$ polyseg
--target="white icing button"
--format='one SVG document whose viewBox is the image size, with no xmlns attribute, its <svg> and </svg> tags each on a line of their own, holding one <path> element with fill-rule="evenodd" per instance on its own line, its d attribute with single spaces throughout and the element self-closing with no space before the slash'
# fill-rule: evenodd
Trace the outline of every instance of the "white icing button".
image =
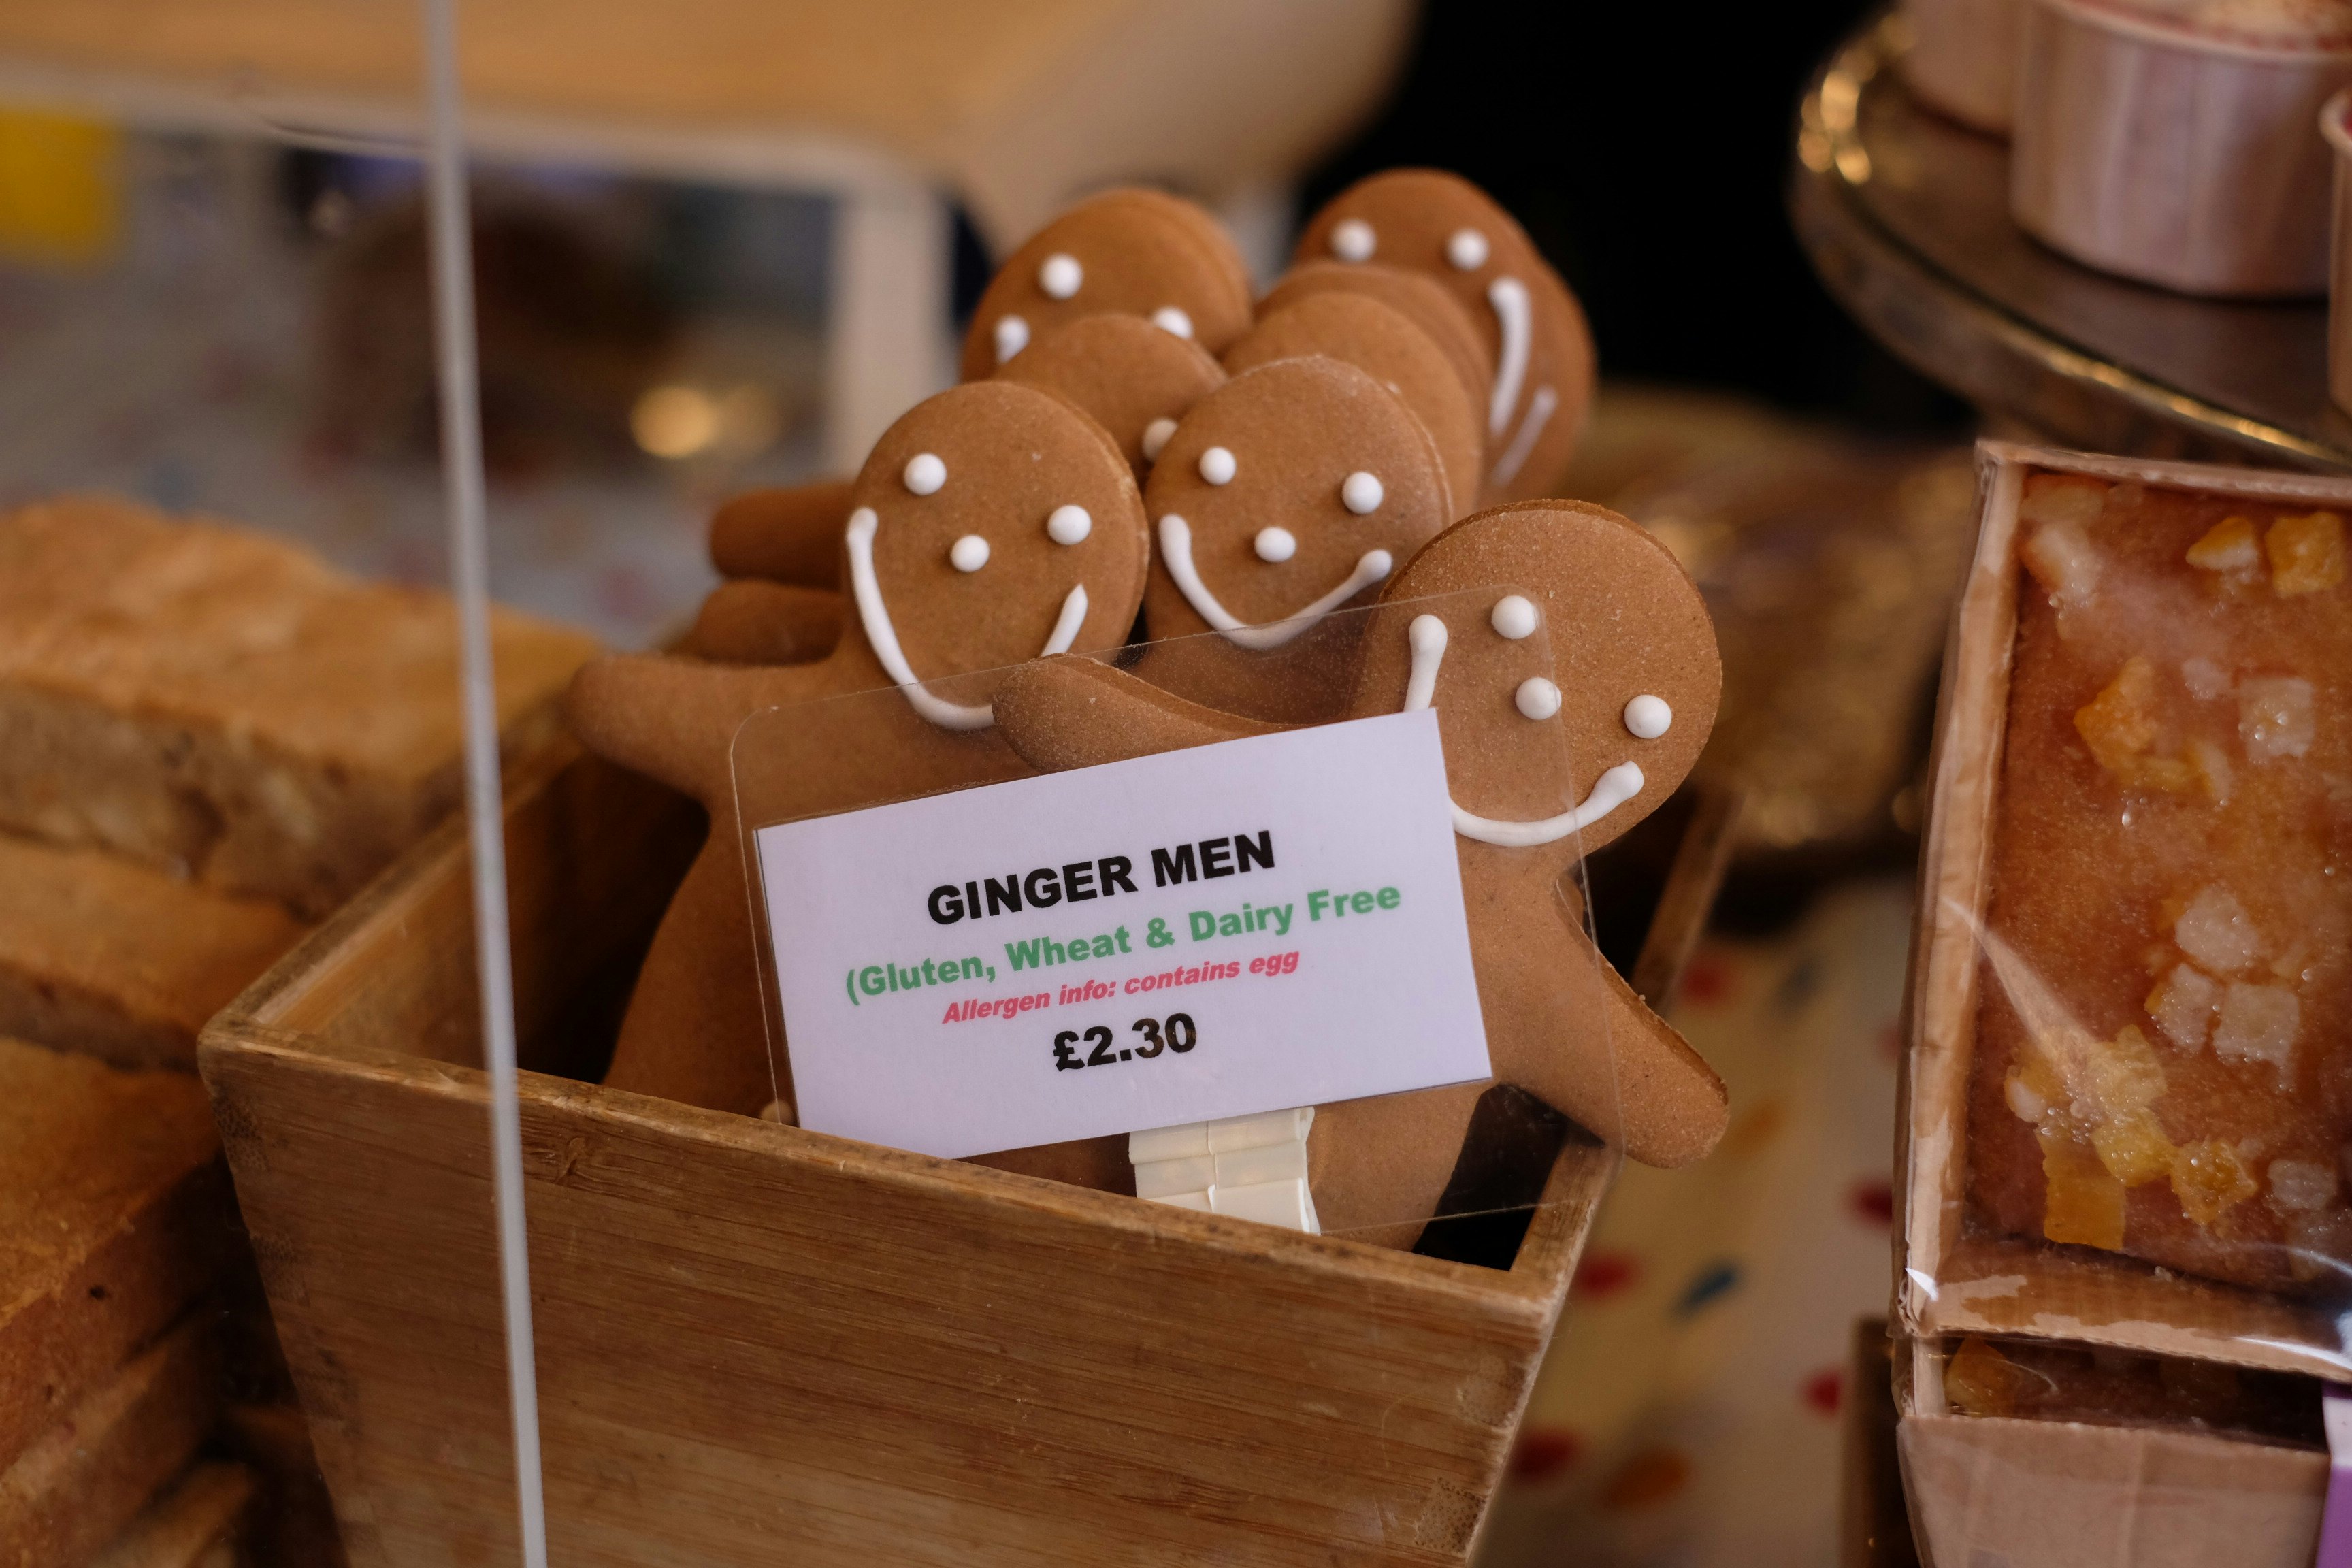
<svg viewBox="0 0 2352 1568">
<path fill-rule="evenodd" d="M 1071 503 L 1055 509 L 1047 520 L 1046 531 L 1055 542 L 1066 546 L 1073 546 L 1084 541 L 1090 533 L 1092 523 L 1090 514 L 1083 508 Z"/>
<path fill-rule="evenodd" d="M 1672 710 L 1667 702 L 1655 695 L 1643 694 L 1631 699 L 1623 711 L 1623 723 L 1631 734 L 1645 740 L 1657 738 L 1668 732 L 1673 721 Z"/>
<path fill-rule="evenodd" d="M 1489 242 L 1482 233 L 1474 228 L 1466 227 L 1455 230 L 1446 241 L 1445 255 L 1450 264 L 1458 270 L 1474 271 L 1486 264 L 1490 251 Z"/>
<path fill-rule="evenodd" d="M 1519 685 L 1515 693 L 1514 700 L 1518 710 L 1528 719 L 1538 721 L 1549 719 L 1558 713 L 1561 705 L 1561 696 L 1559 689 L 1549 679 L 1533 676 Z"/>
<path fill-rule="evenodd" d="M 1255 538 L 1254 548 L 1259 559 L 1269 563 L 1278 563 L 1291 559 L 1297 549 L 1297 541 L 1289 531 L 1278 526 L 1270 526 L 1261 531 Z"/>
<path fill-rule="evenodd" d="M 1068 300 L 1077 293 L 1083 282 L 1083 268 L 1076 258 L 1065 253 L 1056 253 L 1045 258 L 1039 268 L 1038 283 L 1041 290 L 1050 298 L 1059 300 Z"/>
<path fill-rule="evenodd" d="M 950 562 L 958 571 L 968 574 L 977 572 L 985 565 L 990 557 L 990 545 L 983 537 L 974 534 L 968 534 L 958 539 L 950 548 Z"/>
<path fill-rule="evenodd" d="M 1520 640 L 1531 635 L 1539 625 L 1539 614 L 1530 601 L 1524 596 L 1514 595 L 1497 600 L 1489 617 L 1494 630 L 1507 639 Z"/>
<path fill-rule="evenodd" d="M 919 496 L 929 496 L 940 490 L 945 483 L 947 472 L 942 459 L 933 453 L 919 453 L 908 460 L 903 471 L 903 482 L 909 491 Z"/>
<path fill-rule="evenodd" d="M 1024 319 L 1017 315 L 1007 315 L 999 319 L 993 329 L 994 348 L 998 363 L 1003 363 L 1018 354 L 1027 346 L 1030 337 L 1030 330 Z"/>
<path fill-rule="evenodd" d="M 1370 225 L 1360 218 L 1348 218 L 1337 223 L 1329 234 L 1329 248 L 1334 257 L 1344 262 L 1360 263 L 1370 260 L 1376 249 L 1376 235 Z"/>
<path fill-rule="evenodd" d="M 1147 461 L 1156 461 L 1175 431 L 1178 423 L 1173 419 L 1163 416 L 1151 421 L 1143 430 L 1140 445 L 1142 454 Z"/>
<path fill-rule="evenodd" d="M 1190 339 L 1193 336 L 1193 325 L 1188 314 L 1181 309 L 1171 305 L 1160 308 L 1152 313 L 1150 320 L 1155 325 L 1177 337 Z"/>
<path fill-rule="evenodd" d="M 1368 515 L 1379 508 L 1384 498 L 1384 489 L 1379 479 L 1369 471 L 1359 470 L 1349 475 L 1341 486 L 1341 500 L 1348 510 L 1357 515 Z"/>
<path fill-rule="evenodd" d="M 1230 483 L 1235 476 L 1237 469 L 1235 456 L 1227 448 L 1219 446 L 1209 447 L 1202 453 L 1197 465 L 1201 477 L 1211 485 L 1222 486 Z"/>
</svg>

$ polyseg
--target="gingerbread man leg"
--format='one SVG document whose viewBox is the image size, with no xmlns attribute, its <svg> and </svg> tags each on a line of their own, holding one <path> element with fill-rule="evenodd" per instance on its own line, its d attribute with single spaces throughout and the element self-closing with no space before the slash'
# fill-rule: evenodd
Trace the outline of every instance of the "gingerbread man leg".
<svg viewBox="0 0 2352 1568">
<path fill-rule="evenodd" d="M 677 891 L 649 952 L 605 1081 L 606 1086 L 718 1110 L 754 1115 L 773 1098 L 793 1102 L 787 1052 L 769 1051 L 741 855 L 732 824 L 717 826 Z"/>
</svg>

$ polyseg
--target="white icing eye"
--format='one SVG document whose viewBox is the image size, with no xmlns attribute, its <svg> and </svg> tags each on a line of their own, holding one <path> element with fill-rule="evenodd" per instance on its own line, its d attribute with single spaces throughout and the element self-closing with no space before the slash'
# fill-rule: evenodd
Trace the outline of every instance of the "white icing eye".
<svg viewBox="0 0 2352 1568">
<path fill-rule="evenodd" d="M 1647 740 L 1659 738 L 1667 732 L 1673 721 L 1673 712 L 1668 703 L 1657 696 L 1643 693 L 1630 700 L 1623 711 L 1623 722 L 1627 731 L 1638 738 Z"/>
<path fill-rule="evenodd" d="M 1448 262 L 1458 270 L 1474 271 L 1485 265 L 1489 256 L 1490 248 L 1488 239 L 1475 228 L 1464 227 L 1455 231 L 1446 239 L 1445 253 Z"/>
<path fill-rule="evenodd" d="M 1160 307 L 1153 312 L 1150 319 L 1155 325 L 1175 336 L 1190 340 L 1193 335 L 1193 325 L 1188 314 L 1180 308 L 1171 305 Z"/>
<path fill-rule="evenodd" d="M 1334 257 L 1344 262 L 1360 263 L 1370 260 L 1376 249 L 1376 235 L 1370 225 L 1360 218 L 1347 218 L 1335 225 L 1329 235 L 1329 249 Z"/>
<path fill-rule="evenodd" d="M 1076 258 L 1065 253 L 1056 253 L 1046 258 L 1040 266 L 1037 279 L 1041 290 L 1050 298 L 1059 300 L 1068 300 L 1077 293 L 1083 282 L 1083 268 Z"/>
<path fill-rule="evenodd" d="M 1356 515 L 1367 515 L 1377 510 L 1384 498 L 1384 489 L 1379 479 L 1368 471 L 1359 470 L 1349 475 L 1341 486 L 1341 500 L 1348 510 Z"/>
<path fill-rule="evenodd" d="M 1202 453 L 1197 465 L 1202 479 L 1213 485 L 1221 486 L 1230 483 L 1236 475 L 1237 466 L 1234 455 L 1227 448 L 1219 446 L 1209 447 Z"/>
<path fill-rule="evenodd" d="M 1093 523 L 1090 515 L 1084 508 L 1072 504 L 1066 504 L 1055 509 L 1050 515 L 1046 523 L 1047 535 L 1056 543 L 1066 546 L 1075 546 L 1088 537 Z"/>
<path fill-rule="evenodd" d="M 1533 604 L 1524 596 L 1512 595 L 1496 601 L 1489 619 L 1494 630 L 1506 639 L 1519 640 L 1531 635 L 1539 624 L 1539 615 Z"/>
<path fill-rule="evenodd" d="M 1287 531 L 1278 526 L 1270 526 L 1259 531 L 1254 542 L 1255 552 L 1261 560 L 1268 563 L 1280 563 L 1292 558 L 1297 549 L 1296 538 Z"/>
<path fill-rule="evenodd" d="M 904 468 L 902 478 L 907 489 L 919 496 L 929 496 L 940 490 L 945 483 L 947 472 L 943 460 L 934 453 L 919 453 L 908 460 Z"/>
<path fill-rule="evenodd" d="M 1556 684 L 1547 678 L 1532 677 L 1518 686 L 1514 696 L 1515 705 L 1524 717 L 1536 721 L 1549 720 L 1559 712 L 1561 705 L 1561 695 Z"/>
<path fill-rule="evenodd" d="M 997 362 L 1001 364 L 1014 357 L 1027 346 L 1030 339 L 1030 331 L 1024 318 L 1009 314 L 999 319 L 993 329 L 994 346 Z"/>
<path fill-rule="evenodd" d="M 950 562 L 959 572 L 969 574 L 981 570 L 990 559 L 991 549 L 987 540 L 976 534 L 967 534 L 955 541 L 950 551 Z"/>
<path fill-rule="evenodd" d="M 1151 421 L 1143 431 L 1140 443 L 1141 452 L 1147 461 L 1156 461 L 1176 430 L 1177 421 L 1164 416 Z"/>
</svg>

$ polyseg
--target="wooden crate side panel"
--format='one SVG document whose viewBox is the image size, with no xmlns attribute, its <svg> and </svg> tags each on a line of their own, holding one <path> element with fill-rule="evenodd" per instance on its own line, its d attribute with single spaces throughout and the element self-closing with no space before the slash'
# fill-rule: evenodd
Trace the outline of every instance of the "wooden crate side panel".
<svg viewBox="0 0 2352 1568">
<path fill-rule="evenodd" d="M 1171 1211 L 748 1121 L 532 1079 L 524 1099 L 535 1298 L 554 1550 L 566 1563 L 1461 1563 L 1499 1472 L 1557 1302 L 1505 1275 Z M 229 1115 L 231 1158 L 331 1481 L 360 1563 L 504 1561 L 513 1510 L 479 1078 L 425 1062 L 360 1064 L 215 1038 L 206 1067 Z"/>
</svg>

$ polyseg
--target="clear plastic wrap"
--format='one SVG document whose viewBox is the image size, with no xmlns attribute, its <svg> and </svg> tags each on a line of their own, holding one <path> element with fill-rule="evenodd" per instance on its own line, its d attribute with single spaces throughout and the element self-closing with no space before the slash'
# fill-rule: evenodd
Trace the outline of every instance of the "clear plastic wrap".
<svg viewBox="0 0 2352 1568">
<path fill-rule="evenodd" d="M 2271 1489 L 2315 1501 L 2319 1460 L 2278 1467 L 2240 1448 L 2264 1436 L 2203 1410 L 2206 1396 L 2252 1379 L 2317 1422 L 2317 1383 L 2352 1364 L 2341 1316 L 2352 1294 L 2352 1223 L 2345 1165 L 2352 1135 L 2352 598 L 2344 563 L 2352 482 L 2125 460 L 1985 444 L 1982 534 L 1947 658 L 1914 966 L 1902 1131 L 1905 1198 L 1895 1310 L 1925 1372 L 1899 1375 L 1907 1468 L 1923 1532 L 1968 1462 L 2040 1473 L 2026 1522 L 2084 1504 L 2108 1522 L 2180 1503 L 2179 1465 L 2214 1449 L 2212 1521 Z M 2010 1335 L 2022 1347 L 2004 1360 L 1979 1343 Z M 2127 1391 L 2133 1355 L 2159 1370 Z"/>
</svg>

